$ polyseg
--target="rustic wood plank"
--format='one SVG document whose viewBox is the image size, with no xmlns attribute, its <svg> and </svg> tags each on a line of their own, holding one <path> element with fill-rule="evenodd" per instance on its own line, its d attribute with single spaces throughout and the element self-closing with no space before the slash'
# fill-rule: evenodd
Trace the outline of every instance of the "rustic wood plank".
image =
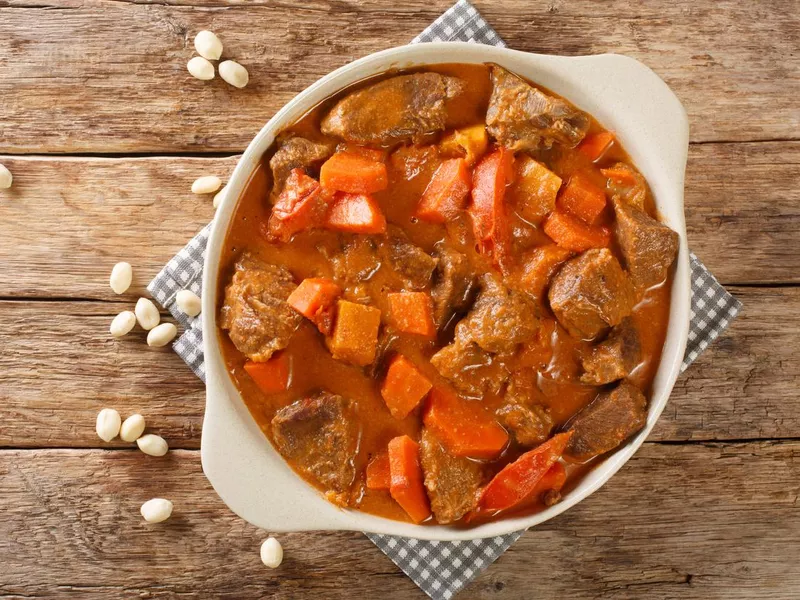
<svg viewBox="0 0 800 600">
<path fill-rule="evenodd" d="M 143 332 L 137 331 L 120 340 L 112 340 L 106 331 L 113 315 L 125 305 L 100 302 L 13 302 L 0 302 L 0 347 L 0 447 L 91 447 L 103 445 L 94 432 L 94 419 L 99 408 L 112 405 L 125 416 L 141 410 L 152 428 L 166 437 L 174 447 L 198 448 L 204 404 L 203 385 L 169 348 L 153 349 L 146 346 Z M 800 329 L 800 288 L 735 288 L 731 289 L 744 303 L 744 311 L 731 327 L 680 379 L 651 439 L 669 441 L 800 437 L 800 365 L 795 357 L 797 350 L 796 332 Z"/>
<path fill-rule="evenodd" d="M 16 157 L 0 156 L 16 177 L 13 189 L 0 193 L 0 220 L 5 234 L 0 237 L 0 256 L 4 257 L 4 268 L 0 270 L 0 297 L 67 297 L 121 300 L 106 286 L 110 267 L 119 260 L 127 260 L 134 265 L 136 278 L 127 299 L 143 293 L 144 287 L 168 260 L 214 215 L 209 198 L 192 195 L 189 190 L 194 178 L 207 172 L 226 177 L 234 167 L 236 158 L 88 158 Z M 691 146 L 686 187 L 686 209 L 690 246 L 724 283 L 773 283 L 800 282 L 800 253 L 795 251 L 800 224 L 800 191 L 796 184 L 800 176 L 800 142 L 786 143 L 706 144 Z"/>
<path fill-rule="evenodd" d="M 266 534 L 239 519 L 224 507 L 203 476 L 197 451 L 174 451 L 161 460 L 136 452 L 85 450 L 29 451 L 0 451 L 0 540 L 0 597 L 96 598 L 143 597 L 299 598 L 303 597 L 348 598 L 424 598 L 423 594 L 360 533 L 300 533 L 280 535 L 286 559 L 278 571 L 268 571 L 258 560 L 258 545 Z M 800 442 L 676 446 L 648 444 L 602 490 L 561 516 L 527 533 L 463 593 L 469 598 L 569 597 L 574 598 L 788 598 L 800 595 L 800 567 L 796 561 L 782 559 L 794 553 L 800 532 L 797 508 Z M 141 502 L 154 496 L 171 498 L 176 508 L 171 520 L 156 526 L 144 524 L 138 512 Z"/>
<path fill-rule="evenodd" d="M 358 57 L 407 42 L 452 4 L 452 0 L 413 0 L 403 3 L 340 1 L 297 4 L 266 1 L 256 3 L 187 1 L 134 3 L 103 0 L 1 0 L 0 54 L 5 60 L 0 86 L 0 138 L 4 152 L 240 152 L 271 115 L 295 94 L 326 73 Z M 800 115 L 796 100 L 800 91 L 800 65 L 791 59 L 800 41 L 800 23 L 781 1 L 697 3 L 691 0 L 661 0 L 634 5 L 618 0 L 598 5 L 590 0 L 536 3 L 525 0 L 506 0 L 501 3 L 475 1 L 478 7 L 511 47 L 527 51 L 572 55 L 618 52 L 643 60 L 670 84 L 688 108 L 694 141 L 796 138 Z M 193 33 L 208 26 L 221 33 L 228 57 L 234 57 L 249 68 L 252 83 L 244 90 L 232 90 L 219 79 L 207 84 L 190 78 L 184 66 L 192 54 Z"/>
</svg>

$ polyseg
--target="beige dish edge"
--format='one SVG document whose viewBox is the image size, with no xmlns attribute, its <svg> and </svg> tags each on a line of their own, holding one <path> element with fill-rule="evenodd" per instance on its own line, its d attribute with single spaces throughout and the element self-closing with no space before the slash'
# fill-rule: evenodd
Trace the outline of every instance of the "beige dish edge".
<svg viewBox="0 0 800 600">
<path fill-rule="evenodd" d="M 680 371 L 687 340 L 690 317 L 690 270 L 683 205 L 684 174 L 688 150 L 688 118 L 678 98 L 654 72 L 634 59 L 614 54 L 580 57 L 545 56 L 468 43 L 449 42 L 411 45 L 390 49 L 364 57 L 328 74 L 294 98 L 267 123 L 246 149 L 228 183 L 228 193 L 216 213 L 206 252 L 202 298 L 206 393 L 206 405 L 201 444 L 202 469 L 221 499 L 239 516 L 266 531 L 350 530 L 442 541 L 485 538 L 523 530 L 553 518 L 591 495 L 621 468 L 644 441 L 663 410 Z M 216 315 L 219 266 L 224 241 L 236 204 L 250 176 L 277 133 L 295 121 L 320 102 L 348 85 L 388 70 L 441 63 L 497 63 L 557 93 L 596 118 L 606 128 L 614 131 L 651 187 L 661 219 L 681 236 L 672 291 L 669 324 L 661 362 L 654 381 L 646 428 L 624 446 L 601 461 L 559 504 L 535 514 L 498 520 L 468 528 L 442 525 L 424 526 L 392 520 L 357 511 L 337 508 L 293 471 L 264 436 L 247 409 L 227 371 L 217 337 Z"/>
</svg>

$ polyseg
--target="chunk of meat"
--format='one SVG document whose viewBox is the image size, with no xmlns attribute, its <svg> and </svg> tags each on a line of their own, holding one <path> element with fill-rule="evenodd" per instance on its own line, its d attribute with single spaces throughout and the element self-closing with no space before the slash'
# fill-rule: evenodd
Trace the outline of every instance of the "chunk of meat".
<svg viewBox="0 0 800 600">
<path fill-rule="evenodd" d="M 273 177 L 272 197 L 275 198 L 282 191 L 291 171 L 297 169 L 308 170 L 319 166 L 334 153 L 334 145 L 315 142 L 302 137 L 293 137 L 281 142 L 277 150 L 269 162 Z"/>
<path fill-rule="evenodd" d="M 638 388 L 627 381 L 623 381 L 611 391 L 600 394 L 568 423 L 566 429 L 571 429 L 573 433 L 565 453 L 576 460 L 585 461 L 614 449 L 645 426 L 647 415 L 647 400 Z"/>
<path fill-rule="evenodd" d="M 602 174 L 607 177 L 607 188 L 612 196 L 619 196 L 628 204 L 640 210 L 645 211 L 645 202 L 647 191 L 647 186 L 644 177 L 628 164 L 620 162 L 606 169 L 601 169 Z"/>
<path fill-rule="evenodd" d="M 581 382 L 593 385 L 604 385 L 628 376 L 641 359 L 641 346 L 638 332 L 631 318 L 625 318 L 620 325 L 613 328 L 607 339 L 593 348 L 590 356 L 583 359 L 583 367 L 585 372 L 581 377 Z"/>
<path fill-rule="evenodd" d="M 264 263 L 245 253 L 235 264 L 233 277 L 226 287 L 224 303 L 220 311 L 220 327 L 228 332 L 231 340 L 239 351 L 255 362 L 265 362 L 277 351 L 287 347 L 292 336 L 302 321 L 302 316 L 289 306 L 286 300 L 296 286 L 291 274 L 285 267 Z"/>
<path fill-rule="evenodd" d="M 483 467 L 480 463 L 465 457 L 455 457 L 448 453 L 430 430 L 423 428 L 420 445 L 420 451 L 425 483 L 432 510 L 439 524 L 447 524 L 458 520 L 476 507 L 479 488 L 483 480 Z"/>
<path fill-rule="evenodd" d="M 545 442 L 549 437 L 554 425 L 553 419 L 548 408 L 537 402 L 543 396 L 536 385 L 536 373 L 531 369 L 525 369 L 514 373 L 507 389 L 502 406 L 496 410 L 496 414 L 501 423 L 512 433 L 517 443 L 523 446 L 532 447 Z"/>
<path fill-rule="evenodd" d="M 404 232 L 399 227 L 390 227 L 388 239 L 380 246 L 380 255 L 385 263 L 389 266 L 403 279 L 404 287 L 413 290 L 424 290 L 429 287 L 432 274 L 437 264 L 437 260 L 408 240 Z"/>
<path fill-rule="evenodd" d="M 535 304 L 526 294 L 507 288 L 497 276 L 488 273 L 482 280 L 482 288 L 472 309 L 456 327 L 456 338 L 464 345 L 472 341 L 488 352 L 495 353 L 512 352 L 518 344 L 528 341 L 535 335 L 539 325 L 538 310 Z"/>
<path fill-rule="evenodd" d="M 431 293 L 434 306 L 434 320 L 439 328 L 444 327 L 452 316 L 469 308 L 476 290 L 476 277 L 466 256 L 459 252 L 445 246 L 441 246 L 436 249 L 435 255 L 438 261 L 434 276 L 434 282 Z"/>
<path fill-rule="evenodd" d="M 472 398 L 481 398 L 487 393 L 497 394 L 510 374 L 502 362 L 483 350 L 476 344 L 472 342 L 462 343 L 455 341 L 441 349 L 431 357 L 430 361 L 432 366 L 456 388 L 462 395 Z"/>
<path fill-rule="evenodd" d="M 494 64 L 491 70 L 493 88 L 486 116 L 487 130 L 504 146 L 513 150 L 531 150 L 544 145 L 549 147 L 554 141 L 574 148 L 586 135 L 590 122 L 588 115 L 576 109 L 563 100 L 550 96 L 526 83 L 523 79 Z"/>
<path fill-rule="evenodd" d="M 447 119 L 447 103 L 460 95 L 464 89 L 464 84 L 460 79 L 430 72 L 391 77 L 348 94 L 336 104 L 322 120 L 321 129 L 324 134 L 339 137 L 350 142 L 383 145 L 419 139 L 425 134 L 445 130 Z"/>
<path fill-rule="evenodd" d="M 607 248 L 589 250 L 566 263 L 553 278 L 548 295 L 551 308 L 561 325 L 573 336 L 584 339 L 593 339 L 608 328 L 619 324 L 623 318 L 631 314 L 634 303 L 634 295 L 629 279 L 617 260 Z"/>
<path fill-rule="evenodd" d="M 632 280 L 637 289 L 643 290 L 663 282 L 666 278 L 669 269 L 676 258 L 679 246 L 679 237 L 677 233 L 640 210 L 615 198 L 614 205 L 616 216 L 614 232 Z"/>
<path fill-rule="evenodd" d="M 348 492 L 355 478 L 354 460 L 358 450 L 360 433 L 353 403 L 339 395 L 323 392 L 311 397 L 301 399 L 277 411 L 271 423 L 273 440 L 277 450 L 298 469 L 323 487 L 327 492 L 328 498 L 342 505 L 347 503 Z"/>
<path fill-rule="evenodd" d="M 337 253 L 330 257 L 335 280 L 351 283 L 358 283 L 370 280 L 381 266 L 381 260 L 379 254 L 379 244 L 375 239 L 358 235 L 346 240 L 343 245 L 341 252 Z"/>
</svg>

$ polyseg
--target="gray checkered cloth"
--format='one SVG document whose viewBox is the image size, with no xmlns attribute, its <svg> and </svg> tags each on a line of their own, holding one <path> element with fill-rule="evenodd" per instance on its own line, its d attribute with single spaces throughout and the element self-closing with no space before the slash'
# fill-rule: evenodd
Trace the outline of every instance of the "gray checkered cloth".
<svg viewBox="0 0 800 600">
<path fill-rule="evenodd" d="M 435 600 L 449 599 L 495 561 L 524 531 L 506 535 L 469 541 L 451 542 L 428 541 L 384 535 L 368 534 L 369 539 L 385 553 L 428 595 Z M 164 268 L 148 286 L 151 295 L 179 321 L 185 331 L 172 346 L 199 378 L 205 379 L 202 341 L 201 316 L 191 319 L 177 309 L 174 299 L 177 292 L 185 288 L 200 294 L 205 251 L 210 229 L 210 224 L 194 237 Z M 686 369 L 730 323 L 740 310 L 741 304 L 722 287 L 695 255 L 691 253 L 692 304 L 689 340 L 682 368 Z M 506 45 L 467 0 L 460 0 L 411 42 L 463 41 L 502 46 Z"/>
</svg>

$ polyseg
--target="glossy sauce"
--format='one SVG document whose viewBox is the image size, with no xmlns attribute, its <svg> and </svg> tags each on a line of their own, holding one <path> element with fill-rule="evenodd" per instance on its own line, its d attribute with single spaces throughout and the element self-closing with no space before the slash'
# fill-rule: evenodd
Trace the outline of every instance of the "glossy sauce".
<svg viewBox="0 0 800 600">
<path fill-rule="evenodd" d="M 421 427 L 420 407 L 400 422 L 391 416 L 379 392 L 381 373 L 371 378 L 368 368 L 359 368 L 333 359 L 316 327 L 305 319 L 286 350 L 291 362 L 290 388 L 282 394 L 264 395 L 244 371 L 245 356 L 238 352 L 224 331 L 219 336 L 228 369 L 253 417 L 267 437 L 271 438 L 270 422 L 277 410 L 322 388 L 355 401 L 361 423 L 361 441 L 356 463 L 357 479 L 352 491 L 350 507 L 382 516 L 408 522 L 406 514 L 386 491 L 366 489 L 363 470 L 372 456 L 385 450 L 390 439 L 405 434 L 418 440 Z M 272 182 L 268 164 L 273 148 L 254 172 L 236 208 L 224 247 L 219 295 L 221 303 L 236 260 L 244 250 L 267 262 L 286 265 L 298 282 L 307 277 L 333 277 L 330 259 L 352 235 L 325 230 L 298 232 L 289 244 L 269 244 L 262 232 L 271 212 L 269 196 Z M 411 146 L 388 149 L 389 188 L 375 195 L 389 223 L 402 226 L 411 241 L 430 253 L 439 241 L 449 236 L 451 245 L 468 256 L 479 274 L 493 269 L 484 256 L 476 254 L 467 214 L 446 226 L 418 221 L 414 216 L 417 203 L 441 159 L 434 152 Z M 541 403 L 549 407 L 558 427 L 565 423 L 596 396 L 600 388 L 580 384 L 581 357 L 590 352 L 591 344 L 571 337 L 556 322 L 544 303 L 539 341 L 505 364 L 512 371 L 526 366 L 534 370 L 541 393 Z M 640 336 L 643 359 L 630 377 L 648 396 L 658 366 L 667 329 L 671 280 L 647 292 L 632 314 Z M 487 65 L 433 65 L 425 69 L 456 76 L 468 81 L 466 96 L 453 104 L 448 124 L 449 128 L 483 123 L 491 89 Z M 576 171 L 595 173 L 597 184 L 606 187 L 598 169 L 622 161 L 633 164 L 617 142 L 595 166 L 579 152 L 559 147 L 530 154 L 566 181 Z M 394 349 L 410 358 L 434 384 L 448 384 L 429 363 L 430 356 L 452 340 L 454 322 L 435 342 L 402 335 Z M 381 268 L 367 282 L 345 288 L 345 299 L 368 300 L 387 315 L 386 291 L 400 291 L 394 278 Z M 319 121 L 339 95 L 320 104 L 286 132 L 320 140 Z M 524 244 L 516 243 L 514 255 L 518 259 L 532 248 L 551 241 L 544 233 L 514 214 L 511 223 L 527 230 Z M 528 449 L 510 446 L 500 458 L 490 462 L 489 472 L 493 474 Z M 588 467 L 581 465 L 569 465 L 567 491 Z M 502 396 L 487 395 L 481 401 L 493 410 L 502 400 Z M 655 217 L 654 203 L 648 189 L 647 211 Z M 614 216 L 609 204 L 604 219 L 610 223 Z M 593 121 L 589 134 L 603 130 Z M 542 509 L 539 504 L 523 509 L 528 512 Z M 514 273 L 505 283 L 515 288 Z"/>
</svg>

